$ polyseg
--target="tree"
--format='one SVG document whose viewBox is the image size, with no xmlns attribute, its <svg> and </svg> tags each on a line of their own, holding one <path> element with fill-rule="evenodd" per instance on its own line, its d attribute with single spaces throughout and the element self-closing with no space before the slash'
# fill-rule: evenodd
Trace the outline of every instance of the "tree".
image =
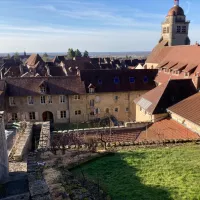
<svg viewBox="0 0 200 200">
<path fill-rule="evenodd" d="M 14 55 L 15 60 L 16 59 L 19 58 L 19 53 L 17 51 Z"/>
<path fill-rule="evenodd" d="M 82 54 L 79 50 L 78 48 L 75 52 L 75 56 L 78 57 L 82 57 Z"/>
<path fill-rule="evenodd" d="M 83 57 L 87 57 L 88 59 L 89 55 L 88 51 L 86 51 L 85 49 L 83 56 Z"/>
<path fill-rule="evenodd" d="M 48 54 L 46 53 L 44 53 L 42 57 L 42 59 L 46 62 L 48 59 Z"/>
<path fill-rule="evenodd" d="M 45 53 L 44 52 L 43 57 L 48 57 L 48 55 L 49 54 Z"/>
<path fill-rule="evenodd" d="M 71 59 L 73 59 L 75 56 L 75 50 L 74 52 L 73 48 L 69 48 L 68 50 L 67 57 Z"/>
</svg>

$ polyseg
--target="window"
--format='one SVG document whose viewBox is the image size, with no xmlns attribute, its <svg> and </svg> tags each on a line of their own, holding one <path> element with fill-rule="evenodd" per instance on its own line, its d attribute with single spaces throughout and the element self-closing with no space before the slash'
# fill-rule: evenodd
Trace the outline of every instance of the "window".
<svg viewBox="0 0 200 200">
<path fill-rule="evenodd" d="M 12 121 L 17 121 L 18 120 L 17 113 L 12 113 Z"/>
<path fill-rule="evenodd" d="M 114 99 L 116 101 L 120 98 L 117 96 L 115 96 Z"/>
<path fill-rule="evenodd" d="M 48 97 L 48 103 L 51 104 L 52 104 L 52 96 L 50 94 Z"/>
<path fill-rule="evenodd" d="M 129 112 L 129 108 L 128 107 L 124 110 L 127 112 Z"/>
<path fill-rule="evenodd" d="M 177 26 L 177 33 L 180 33 L 181 31 L 181 26 Z"/>
<path fill-rule="evenodd" d="M 44 100 L 46 100 L 45 97 L 46 96 L 41 96 L 41 104 L 45 104 L 46 101 Z"/>
<path fill-rule="evenodd" d="M 60 115 L 61 119 L 66 118 L 66 111 L 60 111 Z"/>
<path fill-rule="evenodd" d="M 129 81 L 130 83 L 134 83 L 135 82 L 135 78 L 133 77 L 129 77 Z"/>
<path fill-rule="evenodd" d="M 92 116 L 96 115 L 95 114 L 94 111 L 91 111 L 90 114 Z"/>
<path fill-rule="evenodd" d="M 100 114 L 100 109 L 98 108 L 96 108 L 95 111 L 96 114 Z"/>
<path fill-rule="evenodd" d="M 35 112 L 30 112 L 29 115 L 29 119 L 31 120 L 35 120 L 36 119 L 35 116 Z"/>
<path fill-rule="evenodd" d="M 46 88 L 43 86 L 41 86 L 40 89 L 41 93 L 45 93 L 46 92 Z"/>
<path fill-rule="evenodd" d="M 115 84 L 119 84 L 119 81 L 120 83 L 119 77 L 114 77 L 114 82 Z"/>
<path fill-rule="evenodd" d="M 106 113 L 109 113 L 109 108 L 106 108 L 105 112 L 106 110 Z"/>
<path fill-rule="evenodd" d="M 102 84 L 102 80 L 100 78 L 98 81 L 99 86 L 100 85 Z"/>
<path fill-rule="evenodd" d="M 9 102 L 10 106 L 14 106 L 15 105 L 15 101 L 14 97 L 9 97 Z"/>
<path fill-rule="evenodd" d="M 185 72 L 185 76 L 188 77 L 189 76 L 189 72 Z"/>
<path fill-rule="evenodd" d="M 163 33 L 166 33 L 167 31 L 166 27 L 163 28 Z"/>
<path fill-rule="evenodd" d="M 81 115 L 81 110 L 77 110 L 76 112 L 75 110 L 75 115 Z"/>
<path fill-rule="evenodd" d="M 146 75 L 143 80 L 145 84 L 146 83 L 148 82 L 148 77 Z"/>
<path fill-rule="evenodd" d="M 27 99 L 28 106 L 29 105 L 33 105 L 34 104 L 33 97 L 32 96 L 28 96 Z"/>
<path fill-rule="evenodd" d="M 65 103 L 66 100 L 66 96 L 62 95 L 60 95 L 60 103 Z"/>
<path fill-rule="evenodd" d="M 95 91 L 95 89 L 93 88 L 89 88 L 89 93 L 94 93 Z"/>
<path fill-rule="evenodd" d="M 169 33 L 169 27 L 167 27 L 167 33 Z"/>
<path fill-rule="evenodd" d="M 186 33 L 186 26 L 182 26 L 182 33 Z"/>
<path fill-rule="evenodd" d="M 80 100 L 80 95 L 75 95 L 74 98 L 76 100 Z"/>
<path fill-rule="evenodd" d="M 90 100 L 90 106 L 92 106 L 93 108 L 95 101 L 93 100 L 94 99 Z"/>
<path fill-rule="evenodd" d="M 118 112 L 120 110 L 117 108 L 115 108 L 115 112 Z"/>
</svg>

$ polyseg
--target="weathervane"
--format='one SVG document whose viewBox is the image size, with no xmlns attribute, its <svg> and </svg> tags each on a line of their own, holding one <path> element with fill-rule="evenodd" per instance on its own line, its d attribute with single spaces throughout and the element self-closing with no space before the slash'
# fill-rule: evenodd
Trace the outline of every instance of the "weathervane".
<svg viewBox="0 0 200 200">
<path fill-rule="evenodd" d="M 179 0 L 174 0 L 174 6 L 179 6 Z"/>
</svg>

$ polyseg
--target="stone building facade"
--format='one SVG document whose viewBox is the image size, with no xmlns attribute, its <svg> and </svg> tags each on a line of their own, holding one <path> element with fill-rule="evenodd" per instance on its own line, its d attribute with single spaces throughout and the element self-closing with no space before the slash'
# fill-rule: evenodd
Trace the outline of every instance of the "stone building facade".
<svg viewBox="0 0 200 200">
<path fill-rule="evenodd" d="M 5 96 L 4 109 L 6 113 L 6 122 L 23 121 L 21 120 L 32 121 L 50 121 L 56 123 L 69 123 L 84 122 L 98 118 L 102 118 L 108 116 L 114 116 L 117 120 L 125 122 L 136 120 L 136 106 L 134 102 L 134 99 L 156 87 L 154 80 L 157 74 L 157 70 L 124 70 L 120 71 L 116 70 L 84 70 L 80 72 L 80 76 L 54 77 L 33 77 L 9 78 L 5 80 L 6 89 Z"/>
</svg>

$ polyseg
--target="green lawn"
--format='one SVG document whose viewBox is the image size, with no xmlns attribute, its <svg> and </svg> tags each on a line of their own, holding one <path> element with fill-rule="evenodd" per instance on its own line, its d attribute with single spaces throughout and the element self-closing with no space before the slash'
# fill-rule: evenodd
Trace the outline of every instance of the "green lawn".
<svg viewBox="0 0 200 200">
<path fill-rule="evenodd" d="M 183 146 L 166 148 L 162 147 L 153 149 L 141 149 L 126 151 L 121 151 L 113 155 L 106 156 L 86 164 L 81 167 L 85 174 L 88 178 L 95 181 L 99 180 L 101 185 L 107 192 L 113 200 L 150 200 L 167 200 L 171 199 L 180 200 L 186 199 L 187 200 L 196 200 L 200 199 L 200 146 L 196 145 L 185 145 Z M 71 171 L 76 175 L 80 177 L 80 169 L 78 168 Z"/>
</svg>

